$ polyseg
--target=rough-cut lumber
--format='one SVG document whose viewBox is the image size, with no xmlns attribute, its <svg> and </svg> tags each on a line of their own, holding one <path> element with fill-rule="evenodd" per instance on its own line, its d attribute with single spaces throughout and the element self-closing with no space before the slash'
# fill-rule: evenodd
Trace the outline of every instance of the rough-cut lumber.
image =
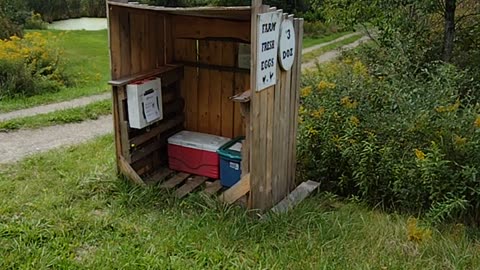
<svg viewBox="0 0 480 270">
<path fill-rule="evenodd" d="M 192 7 L 188 8 L 170 7 L 155 6 L 143 5 L 135 5 L 132 3 L 125 3 L 114 1 L 108 1 L 109 6 L 117 6 L 131 8 L 132 10 L 136 9 L 141 10 L 152 11 L 156 11 L 169 14 L 180 15 L 196 16 L 200 17 L 219 18 L 248 21 L 250 18 L 250 7 L 246 6 L 230 7 Z"/>
<path fill-rule="evenodd" d="M 272 208 L 271 211 L 275 213 L 282 213 L 286 212 L 290 209 L 297 205 L 302 201 L 312 192 L 317 189 L 320 184 L 319 182 L 311 181 L 309 180 L 301 184 L 294 190 L 284 199 Z"/>
<path fill-rule="evenodd" d="M 181 183 L 191 175 L 187 173 L 178 173 L 160 185 L 160 187 L 165 188 L 173 188 Z"/>
<path fill-rule="evenodd" d="M 174 28 L 173 32 L 174 38 L 203 39 L 219 38 L 234 39 L 245 42 L 250 42 L 250 35 L 249 31 L 250 27 L 250 23 L 248 22 L 219 19 L 211 19 L 189 16 L 174 16 L 173 19 Z"/>
<path fill-rule="evenodd" d="M 248 90 L 244 92 L 233 96 L 228 99 L 233 100 L 231 101 L 235 102 L 243 103 L 250 102 L 251 94 L 251 90 Z"/>
<path fill-rule="evenodd" d="M 222 189 L 222 186 L 220 180 L 217 180 L 213 182 L 206 181 L 205 184 L 206 186 L 204 191 L 203 192 L 208 195 L 213 195 L 218 192 L 218 191 Z"/>
<path fill-rule="evenodd" d="M 180 115 L 173 118 L 165 121 L 160 125 L 156 127 L 151 129 L 150 131 L 145 133 L 130 140 L 130 144 L 135 146 L 144 143 L 162 133 L 178 125 L 182 124 L 184 120 L 184 115 Z"/>
<path fill-rule="evenodd" d="M 164 167 L 165 168 L 162 168 L 146 180 L 145 182 L 150 185 L 155 184 L 162 181 L 168 176 L 174 172 L 168 168 Z"/>
<path fill-rule="evenodd" d="M 183 65 L 167 65 L 147 72 L 139 73 L 114 80 L 109 81 L 109 84 L 113 86 L 123 86 L 136 81 L 152 77 L 159 76 L 162 80 L 162 86 L 167 85 L 179 80 L 183 75 Z"/>
<path fill-rule="evenodd" d="M 124 157 L 120 155 L 118 160 L 118 164 L 121 170 L 121 172 L 136 184 L 143 186 L 147 185 L 146 184 L 125 159 Z"/>
<path fill-rule="evenodd" d="M 196 176 L 191 179 L 187 180 L 187 182 L 179 188 L 177 189 L 175 193 L 178 198 L 182 198 L 189 194 L 191 192 L 200 185 L 207 180 L 207 177 L 201 176 Z"/>
<path fill-rule="evenodd" d="M 241 178 L 239 182 L 238 182 L 233 186 L 224 192 L 219 196 L 219 200 L 227 204 L 231 204 L 243 196 L 248 192 L 250 191 L 250 174 L 247 174 Z"/>
</svg>

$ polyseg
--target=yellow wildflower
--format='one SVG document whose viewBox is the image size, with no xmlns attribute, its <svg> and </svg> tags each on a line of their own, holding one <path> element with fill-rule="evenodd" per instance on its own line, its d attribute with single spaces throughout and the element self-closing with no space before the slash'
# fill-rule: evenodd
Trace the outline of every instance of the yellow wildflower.
<svg viewBox="0 0 480 270">
<path fill-rule="evenodd" d="M 474 122 L 474 126 L 477 128 L 480 128 L 480 115 L 477 115 L 477 116 Z"/>
<path fill-rule="evenodd" d="M 322 117 L 325 112 L 325 108 L 323 107 L 319 108 L 319 109 L 312 112 L 311 115 L 313 117 L 319 119 Z"/>
<path fill-rule="evenodd" d="M 447 106 L 439 106 L 434 109 L 439 113 L 446 112 L 452 112 L 457 111 L 460 105 L 461 104 L 459 99 L 457 99 L 456 102 Z"/>
<path fill-rule="evenodd" d="M 353 67 L 353 73 L 357 75 L 363 76 L 367 76 L 368 73 L 367 68 L 361 61 L 358 60 L 354 62 Z"/>
<path fill-rule="evenodd" d="M 458 146 L 464 145 L 466 143 L 467 139 L 463 137 L 456 135 L 454 135 L 454 144 Z"/>
<path fill-rule="evenodd" d="M 422 160 L 424 160 L 426 155 L 425 154 L 424 152 L 418 149 L 413 150 L 415 151 L 415 156 L 416 154 L 417 159 Z"/>
<path fill-rule="evenodd" d="M 332 89 L 336 87 L 336 84 L 334 83 L 327 82 L 323 80 L 318 84 L 318 87 L 317 85 L 319 91 L 325 90 L 328 89 Z"/>
<path fill-rule="evenodd" d="M 312 92 L 312 87 L 309 86 L 304 88 L 301 91 L 301 97 L 305 97 L 309 96 Z"/>
<path fill-rule="evenodd" d="M 351 100 L 349 96 L 346 96 L 342 98 L 341 97 L 340 104 L 349 109 L 354 109 L 358 107 L 358 102 L 354 100 Z"/>
<path fill-rule="evenodd" d="M 355 116 L 351 116 L 350 119 L 350 123 L 351 123 L 356 126 L 358 126 L 360 124 L 360 120 Z"/>
<path fill-rule="evenodd" d="M 414 242 L 419 243 L 423 241 L 428 240 L 430 239 L 432 235 L 432 231 L 430 229 L 426 228 L 419 228 L 417 224 L 417 219 L 412 217 L 409 217 L 407 221 L 407 236 L 409 241 L 413 241 Z"/>
</svg>

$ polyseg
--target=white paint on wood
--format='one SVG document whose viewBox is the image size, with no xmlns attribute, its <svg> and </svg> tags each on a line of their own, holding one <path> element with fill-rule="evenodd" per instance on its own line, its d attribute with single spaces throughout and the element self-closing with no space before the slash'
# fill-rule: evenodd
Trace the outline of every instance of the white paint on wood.
<svg viewBox="0 0 480 270">
<path fill-rule="evenodd" d="M 278 53 L 278 42 L 281 18 L 282 12 L 269 12 L 267 13 L 258 14 L 257 27 L 257 56 L 255 66 L 256 64 L 256 81 L 257 83 L 256 88 L 257 92 L 276 84 L 277 57 Z"/>
<path fill-rule="evenodd" d="M 292 20 L 287 19 L 283 21 L 281 25 L 280 36 L 278 55 L 280 62 L 281 67 L 285 70 L 290 70 L 294 62 L 296 49 L 296 45 L 295 32 Z"/>
</svg>

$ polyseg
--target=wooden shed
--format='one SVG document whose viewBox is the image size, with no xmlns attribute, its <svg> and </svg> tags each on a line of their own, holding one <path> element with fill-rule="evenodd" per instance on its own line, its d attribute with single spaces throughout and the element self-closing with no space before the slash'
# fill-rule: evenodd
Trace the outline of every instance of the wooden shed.
<svg viewBox="0 0 480 270">
<path fill-rule="evenodd" d="M 180 130 L 186 130 L 218 135 L 231 138 L 241 135 L 246 137 L 242 149 L 242 177 L 240 181 L 221 195 L 225 201 L 232 202 L 245 195 L 247 206 L 252 209 L 267 210 L 283 199 L 295 188 L 297 120 L 298 116 L 303 20 L 262 4 L 261 0 L 253 0 L 251 6 L 185 8 L 159 7 L 118 0 L 107 2 L 111 67 L 116 156 L 119 172 L 138 184 L 144 185 L 161 181 L 164 187 L 176 187 L 177 194 L 180 198 L 196 187 L 203 186 L 208 193 L 220 192 L 220 187 L 213 180 L 168 170 L 167 155 L 167 138 Z M 276 63 L 265 63 L 265 68 L 273 66 L 276 72 L 270 73 L 271 85 L 259 90 L 262 68 L 258 67 L 261 53 L 269 47 L 259 42 L 261 32 L 270 30 L 259 23 L 263 13 L 279 13 L 280 22 L 291 21 L 294 29 L 293 43 L 296 50 L 290 50 L 294 63 L 286 70 Z M 141 129 L 130 128 L 129 121 L 126 88 L 128 84 L 150 77 L 161 77 L 163 120 Z"/>
</svg>

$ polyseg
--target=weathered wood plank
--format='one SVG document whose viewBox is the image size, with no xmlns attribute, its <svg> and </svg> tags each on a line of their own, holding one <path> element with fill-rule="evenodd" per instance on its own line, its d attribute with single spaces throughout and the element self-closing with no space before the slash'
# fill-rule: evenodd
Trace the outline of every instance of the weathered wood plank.
<svg viewBox="0 0 480 270">
<path fill-rule="evenodd" d="M 114 77 L 113 79 L 117 79 L 121 77 L 126 76 L 131 74 L 130 64 L 131 58 L 131 51 L 130 40 L 131 36 L 130 27 L 129 21 L 130 23 L 130 14 L 127 9 L 120 9 L 119 12 L 120 39 L 120 62 L 119 66 L 120 70 L 118 77 Z"/>
<path fill-rule="evenodd" d="M 168 168 L 164 167 L 159 170 L 150 177 L 145 180 L 145 182 L 147 185 L 151 185 L 164 181 L 166 177 L 167 177 L 174 172 Z"/>
<path fill-rule="evenodd" d="M 113 7 L 108 10 L 108 18 L 109 26 L 108 24 L 109 38 L 110 57 L 111 77 L 116 78 L 120 77 L 121 52 L 120 43 L 121 43 L 120 36 L 120 26 L 119 20 L 120 20 L 118 8 Z"/>
<path fill-rule="evenodd" d="M 250 18 L 250 9 L 248 6 L 228 7 L 189 7 L 185 8 L 181 7 L 165 7 L 161 6 L 141 5 L 135 5 L 131 3 L 119 1 L 108 1 L 108 6 L 118 6 L 131 9 L 132 10 L 159 12 L 168 14 L 189 16 L 193 16 L 215 18 L 219 18 L 233 20 L 243 20 L 248 21 Z"/>
<path fill-rule="evenodd" d="M 173 23 L 174 27 L 173 34 L 174 38 L 200 39 L 217 38 L 228 38 L 240 40 L 246 42 L 250 42 L 250 36 L 249 32 L 250 26 L 250 22 L 218 19 L 196 17 L 190 16 L 173 16 Z"/>
<path fill-rule="evenodd" d="M 319 187 L 320 183 L 319 182 L 311 181 L 310 180 L 302 183 L 285 198 L 272 208 L 271 211 L 275 213 L 284 213 L 291 209 L 295 206 L 304 200 L 310 194 Z"/>
<path fill-rule="evenodd" d="M 137 173 L 130 165 L 121 154 L 118 160 L 118 164 L 120 168 L 122 173 L 133 182 L 136 184 L 143 186 L 147 185 L 145 183 Z"/>
<path fill-rule="evenodd" d="M 300 49 L 298 49 L 296 53 L 295 69 L 292 69 L 292 73 L 291 100 L 292 101 L 291 108 L 292 113 L 291 118 L 290 136 L 291 140 L 290 147 L 291 147 L 289 159 L 290 163 L 290 177 L 287 189 L 291 190 L 294 187 L 296 183 L 295 179 L 296 175 L 296 163 L 297 165 L 296 156 L 297 137 L 298 123 L 298 118 L 300 98 L 301 70 L 302 54 Z M 294 25 L 296 33 L 296 48 L 303 48 L 303 19 L 294 19 Z"/>
<path fill-rule="evenodd" d="M 130 140 L 130 144 L 132 144 L 136 146 L 140 145 L 146 142 L 160 134 L 178 125 L 182 124 L 184 120 L 184 116 L 182 115 L 177 115 L 177 116 L 171 119 L 166 120 L 162 120 L 162 124 L 139 136 L 135 137 Z"/>
<path fill-rule="evenodd" d="M 123 86 L 131 83 L 137 81 L 153 77 L 160 77 L 162 80 L 162 86 L 166 86 L 171 84 L 176 81 L 180 80 L 183 76 L 183 65 L 168 65 L 149 71 L 145 72 L 141 72 L 134 74 L 128 73 L 128 75 L 109 81 L 109 84 L 113 86 Z"/>
<path fill-rule="evenodd" d="M 196 188 L 200 186 L 203 182 L 204 182 L 209 178 L 202 176 L 196 176 L 191 179 L 188 179 L 186 183 L 179 188 L 177 189 L 175 193 L 178 198 L 182 198 L 189 194 L 191 192 Z"/>
<path fill-rule="evenodd" d="M 246 194 L 250 191 L 250 174 L 247 174 L 241 178 L 240 181 L 235 184 L 235 185 L 228 189 L 220 195 L 218 199 L 222 202 L 223 202 L 227 204 L 231 204 Z"/>
<path fill-rule="evenodd" d="M 178 173 L 160 185 L 160 187 L 169 189 L 172 188 L 173 188 L 180 184 L 186 179 L 191 176 L 189 175 L 191 174 L 181 172 L 179 173 Z"/>
<path fill-rule="evenodd" d="M 205 182 L 206 186 L 203 192 L 208 195 L 213 195 L 215 194 L 222 189 L 222 186 L 220 180 L 218 180 L 211 182 L 207 181 Z"/>
<path fill-rule="evenodd" d="M 209 90 L 209 107 L 208 105 L 209 113 L 209 129 L 207 133 L 220 136 L 222 133 L 222 117 L 224 112 L 222 112 L 222 73 L 217 70 L 209 70 L 210 85 Z M 215 65 L 221 65 L 223 58 L 223 49 L 222 42 L 218 41 L 211 41 L 208 50 L 208 56 L 205 58 L 209 59 L 209 62 Z"/>
<path fill-rule="evenodd" d="M 198 125 L 198 132 L 209 133 L 209 114 L 210 110 L 209 106 L 210 94 L 210 74 L 209 70 L 205 69 L 199 69 L 199 74 L 198 97 L 198 119 L 197 117 Z M 198 45 L 199 51 L 199 57 L 200 61 L 208 61 L 209 55 L 209 51 L 210 41 L 200 40 Z"/>
<path fill-rule="evenodd" d="M 142 45 L 144 39 L 145 33 L 143 33 L 143 15 L 136 13 L 130 13 L 130 22 L 129 20 L 130 28 L 130 33 L 131 37 L 128 41 L 130 42 L 131 51 L 130 66 L 130 74 L 134 74 L 142 72 L 142 57 L 142 52 L 143 50 Z"/>
<path fill-rule="evenodd" d="M 234 94 L 234 72 L 221 72 L 221 134 L 219 135 L 230 138 L 233 138 L 234 134 L 234 108 L 235 104 L 228 99 Z M 222 59 L 221 64 L 224 66 L 235 66 L 235 50 L 234 43 L 230 42 L 222 42 Z"/>
</svg>

